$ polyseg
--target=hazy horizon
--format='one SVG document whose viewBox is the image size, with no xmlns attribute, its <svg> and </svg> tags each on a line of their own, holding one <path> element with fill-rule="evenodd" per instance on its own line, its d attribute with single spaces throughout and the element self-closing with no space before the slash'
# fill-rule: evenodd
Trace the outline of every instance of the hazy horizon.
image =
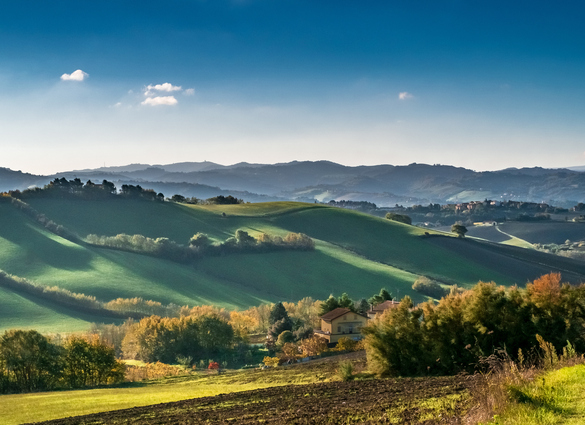
<svg viewBox="0 0 585 425">
<path fill-rule="evenodd" d="M 451 164 L 447 164 L 415 162 L 408 164 L 375 163 L 371 164 L 345 164 L 327 159 L 309 160 L 293 160 L 289 161 L 269 163 L 252 163 L 245 161 L 240 161 L 236 163 L 223 163 L 212 161 L 183 161 L 167 163 L 147 163 L 135 162 L 119 164 L 103 164 L 99 166 L 91 168 L 77 168 L 63 169 L 53 172 L 39 173 L 21 169 L 12 169 L 10 170 L 37 175 L 57 175 L 60 173 L 81 172 L 105 169 L 111 169 L 122 168 L 135 165 L 138 166 L 161 167 L 184 163 L 200 163 L 207 162 L 228 167 L 242 163 L 247 163 L 253 165 L 273 165 L 286 164 L 294 162 L 332 162 L 343 166 L 352 167 L 389 165 L 398 167 L 402 167 L 414 164 L 434 166 L 450 166 L 458 168 L 465 168 L 477 172 L 488 171 L 501 171 L 507 169 L 535 168 L 554 169 L 561 169 L 582 168 L 585 172 L 585 166 L 575 165 L 567 167 L 542 167 L 538 166 L 530 167 L 510 167 L 490 169 L 477 169 Z"/>
<path fill-rule="evenodd" d="M 531 1 L 474 3 L 453 0 L 416 2 L 374 1 L 366 4 L 349 1 L 235 0 L 136 3 L 129 1 L 89 3 L 66 0 L 44 2 L 30 0 L 6 4 L 0 19 L 0 137 L 3 155 L 0 166 L 37 174 L 133 163 L 164 164 L 206 160 L 222 164 L 329 160 L 346 165 L 440 163 L 482 171 L 526 167 L 561 168 L 585 165 L 585 84 L 585 29 L 581 22 L 585 4 L 572 0 L 558 4 Z"/>
</svg>

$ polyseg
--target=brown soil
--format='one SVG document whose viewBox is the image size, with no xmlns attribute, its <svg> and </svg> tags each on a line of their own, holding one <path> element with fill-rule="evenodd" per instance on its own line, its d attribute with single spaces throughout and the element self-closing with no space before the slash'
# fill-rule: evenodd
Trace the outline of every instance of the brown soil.
<svg viewBox="0 0 585 425">
<path fill-rule="evenodd" d="M 333 382 L 304 385 L 291 385 L 182 401 L 49 421 L 43 424 L 63 425 L 82 424 L 193 424 L 215 423 L 220 424 L 255 424 L 260 422 L 268 424 L 376 424 L 380 423 L 431 424 L 460 423 L 470 404 L 469 389 L 475 380 L 471 377 L 439 377 L 435 378 L 416 378 L 359 380 L 348 382 Z M 437 403 L 437 399 L 447 400 L 445 396 L 451 396 L 451 402 Z"/>
</svg>

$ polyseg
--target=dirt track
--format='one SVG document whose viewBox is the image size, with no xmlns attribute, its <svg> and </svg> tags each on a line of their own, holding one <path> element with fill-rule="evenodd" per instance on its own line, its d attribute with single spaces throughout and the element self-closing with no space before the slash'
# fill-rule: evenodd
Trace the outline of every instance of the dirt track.
<svg viewBox="0 0 585 425">
<path fill-rule="evenodd" d="M 253 424 L 261 422 L 271 424 L 366 424 L 383 423 L 422 424 L 459 423 L 459 418 L 464 415 L 469 403 L 468 389 L 473 383 L 470 377 L 441 377 L 435 378 L 371 380 L 284 386 L 177 402 L 102 413 L 85 416 L 55 420 L 42 423 L 55 425 L 90 424 L 199 424 L 209 423 L 232 424 Z"/>
</svg>

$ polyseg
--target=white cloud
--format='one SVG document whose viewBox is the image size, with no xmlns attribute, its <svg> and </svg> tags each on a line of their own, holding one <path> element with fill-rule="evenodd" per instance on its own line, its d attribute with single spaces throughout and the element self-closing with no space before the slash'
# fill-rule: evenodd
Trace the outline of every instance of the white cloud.
<svg viewBox="0 0 585 425">
<path fill-rule="evenodd" d="M 400 92 L 398 96 L 400 100 L 405 100 L 410 99 L 414 97 L 413 95 L 407 92 Z"/>
<path fill-rule="evenodd" d="M 64 81 L 82 81 L 87 77 L 90 75 L 79 69 L 69 74 L 64 74 L 59 78 Z"/>
<path fill-rule="evenodd" d="M 184 95 L 191 96 L 193 96 L 195 94 L 195 90 L 193 88 L 189 88 L 184 91 Z"/>
<path fill-rule="evenodd" d="M 144 105 L 152 106 L 167 105 L 176 105 L 178 102 L 174 96 L 159 96 L 155 97 L 150 97 L 144 100 L 141 104 Z"/>
<path fill-rule="evenodd" d="M 144 94 L 147 96 L 151 96 L 153 91 L 166 92 L 182 91 L 182 86 L 175 86 L 167 82 L 167 83 L 153 85 L 149 85 L 147 86 Z"/>
</svg>

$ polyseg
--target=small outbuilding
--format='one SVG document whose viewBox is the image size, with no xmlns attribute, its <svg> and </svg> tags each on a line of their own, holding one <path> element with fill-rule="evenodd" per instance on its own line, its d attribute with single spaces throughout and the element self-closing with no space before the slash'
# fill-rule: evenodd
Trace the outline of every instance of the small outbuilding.
<svg viewBox="0 0 585 425">
<path fill-rule="evenodd" d="M 399 302 L 392 300 L 388 300 L 381 303 L 371 307 L 369 311 L 368 310 L 367 315 L 369 319 L 373 319 L 378 315 L 382 314 L 385 311 L 389 309 L 395 308 L 399 306 L 400 302 Z"/>
</svg>

